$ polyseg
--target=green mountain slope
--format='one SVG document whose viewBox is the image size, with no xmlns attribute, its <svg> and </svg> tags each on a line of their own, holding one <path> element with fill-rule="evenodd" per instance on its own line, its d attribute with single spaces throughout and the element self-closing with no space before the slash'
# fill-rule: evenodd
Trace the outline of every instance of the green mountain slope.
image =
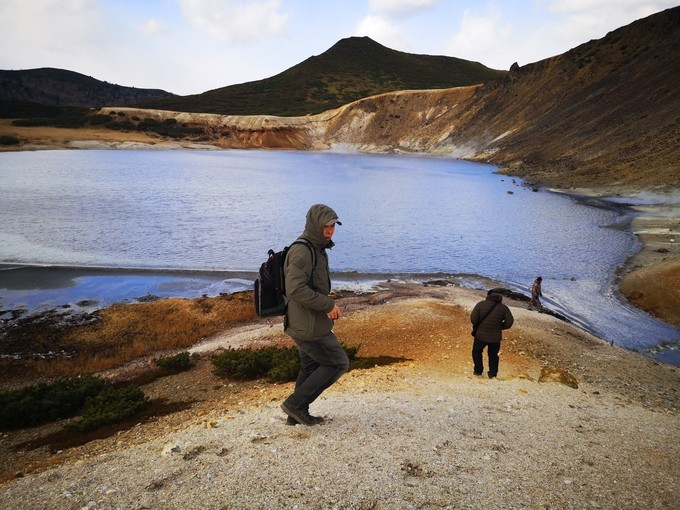
<svg viewBox="0 0 680 510">
<path fill-rule="evenodd" d="M 0 101 L 4 103 L 30 103 L 54 106 L 100 107 L 109 105 L 124 106 L 146 101 L 172 97 L 171 93 L 157 89 L 143 89 L 116 85 L 71 71 L 51 68 L 40 68 L 18 71 L 0 70 Z"/>
<path fill-rule="evenodd" d="M 479 63 L 451 57 L 409 54 L 390 49 L 366 37 L 351 37 L 340 41 L 321 55 L 311 57 L 299 64 L 277 75 L 266 79 L 220 88 L 197 95 L 176 97 L 170 99 L 143 103 L 143 107 L 189 112 L 213 113 L 227 115 L 264 115 L 297 116 L 316 113 L 337 107 L 367 96 L 398 90 L 448 88 L 483 83 L 504 75 L 505 71 L 492 70 Z"/>
</svg>

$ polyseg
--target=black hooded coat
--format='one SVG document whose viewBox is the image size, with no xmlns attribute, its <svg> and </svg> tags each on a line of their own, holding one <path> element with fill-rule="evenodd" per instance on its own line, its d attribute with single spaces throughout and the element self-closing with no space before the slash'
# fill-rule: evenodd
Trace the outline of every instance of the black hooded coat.
<svg viewBox="0 0 680 510">
<path fill-rule="evenodd" d="M 502 331 L 509 328 L 513 325 L 514 319 L 510 310 L 506 305 L 502 303 L 502 295 L 495 293 L 490 293 L 485 300 L 476 304 L 471 314 L 470 318 L 473 328 L 477 326 L 477 331 L 475 338 L 488 343 L 499 343 L 502 339 Z"/>
</svg>

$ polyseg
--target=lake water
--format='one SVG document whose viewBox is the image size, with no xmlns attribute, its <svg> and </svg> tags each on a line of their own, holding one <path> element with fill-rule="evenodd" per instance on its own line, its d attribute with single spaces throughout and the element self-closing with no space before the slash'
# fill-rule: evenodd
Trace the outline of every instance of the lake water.
<svg viewBox="0 0 680 510">
<path fill-rule="evenodd" d="M 335 283 L 348 286 L 389 278 L 455 277 L 474 286 L 482 275 L 525 293 L 536 275 L 542 275 L 546 305 L 608 341 L 634 349 L 647 349 L 663 342 L 678 344 L 680 332 L 623 302 L 612 284 L 614 270 L 639 248 L 636 238 L 625 229 L 629 218 L 616 207 L 590 207 L 568 196 L 529 189 L 518 180 L 494 174 L 494 167 L 436 157 L 268 151 L 93 151 L 20 152 L 0 154 L 0 264 L 0 308 L 37 310 L 83 300 L 97 300 L 100 305 L 150 295 L 190 297 L 246 289 L 269 248 L 279 248 L 295 239 L 304 226 L 306 210 L 314 203 L 326 203 L 336 210 L 343 224 L 336 229 L 336 246 L 330 254 Z M 63 266 L 62 270 L 16 269 L 16 265 Z M 666 360 L 674 355 L 666 349 Z"/>
</svg>

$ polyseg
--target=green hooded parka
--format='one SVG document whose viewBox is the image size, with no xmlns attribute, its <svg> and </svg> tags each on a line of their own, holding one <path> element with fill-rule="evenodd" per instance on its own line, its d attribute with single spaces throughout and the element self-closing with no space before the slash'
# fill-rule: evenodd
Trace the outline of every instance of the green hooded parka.
<svg viewBox="0 0 680 510">
<path fill-rule="evenodd" d="M 332 222 L 340 223 L 334 210 L 322 203 L 310 207 L 306 217 L 306 225 L 303 233 L 300 237 L 310 241 L 316 253 L 316 266 L 313 270 L 312 256 L 308 247 L 298 244 L 292 245 L 287 255 L 284 267 L 286 294 L 289 300 L 284 325 L 285 332 L 294 339 L 302 341 L 318 340 L 330 333 L 333 327 L 333 322 L 327 315 L 335 306 L 334 300 L 328 296 L 331 289 L 329 266 L 326 251 L 334 246 L 333 241 L 326 241 L 323 234 L 324 226 Z M 310 279 L 314 287 L 310 288 Z"/>
</svg>

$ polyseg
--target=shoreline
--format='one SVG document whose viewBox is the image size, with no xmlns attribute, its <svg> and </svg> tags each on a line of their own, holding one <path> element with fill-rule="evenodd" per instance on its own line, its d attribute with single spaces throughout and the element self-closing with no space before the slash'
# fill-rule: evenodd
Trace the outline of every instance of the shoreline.
<svg viewBox="0 0 680 510">
<path fill-rule="evenodd" d="M 0 319 L 7 320 L 34 314 L 54 312 L 77 321 L 79 315 L 88 314 L 116 303 L 144 302 L 173 297 L 193 299 L 206 295 L 230 294 L 248 289 L 257 273 L 249 271 L 231 271 L 83 266 L 64 266 L 2 263 L 0 267 L 0 278 L 15 295 L 29 292 L 21 289 L 41 289 L 35 295 L 61 293 L 61 298 L 44 298 L 50 305 L 34 305 L 32 311 L 29 299 L 29 312 L 21 312 L 21 308 L 13 309 L 0 301 Z M 658 209 L 669 205 L 647 206 L 642 212 L 626 201 L 622 203 L 609 200 L 612 190 L 563 190 L 545 189 L 549 192 L 560 193 L 589 206 L 613 209 L 628 217 L 623 222 L 604 227 L 624 229 L 639 239 L 639 250 L 625 259 L 612 273 L 612 291 L 623 304 L 645 312 L 667 324 L 680 328 L 680 284 L 677 277 L 680 272 L 680 243 L 671 243 L 668 233 L 640 234 L 640 222 L 647 225 L 652 221 L 658 230 L 668 229 L 671 233 L 680 224 L 675 216 L 659 214 Z M 423 285 L 446 284 L 478 289 L 488 286 L 508 286 L 504 283 L 481 275 L 435 273 L 431 274 L 334 272 L 334 288 L 339 291 L 372 292 L 391 281 L 414 282 Z M 628 347 L 658 360 L 680 366 L 679 341 L 674 336 L 671 342 L 663 340 L 644 349 Z M 122 297 L 114 298 L 103 291 L 97 296 L 87 295 L 79 296 L 76 279 L 85 278 L 80 286 L 91 290 L 96 285 L 91 277 L 98 276 L 116 279 L 109 282 L 119 293 L 122 288 L 129 291 Z M 585 323 L 580 328 L 592 332 Z M 514 289 L 526 296 L 525 289 Z M 659 248 L 667 244 L 671 249 Z M 665 303 L 664 307 L 657 306 L 661 302 Z"/>
<path fill-rule="evenodd" d="M 587 205 L 615 210 L 629 216 L 624 222 L 608 228 L 623 228 L 637 239 L 640 245 L 638 251 L 628 256 L 613 274 L 613 286 L 622 298 L 634 306 L 669 324 L 680 327 L 680 202 L 676 194 L 647 190 L 633 190 L 629 188 L 601 187 L 602 188 L 550 189 L 552 191 L 570 196 L 575 200 Z M 640 295 L 640 287 L 644 287 L 646 294 Z M 648 199 L 640 199 L 641 194 Z"/>
<path fill-rule="evenodd" d="M 634 189 L 629 186 L 618 186 L 614 185 L 585 188 L 570 187 L 566 182 L 563 188 L 544 187 L 546 191 L 567 195 L 578 201 L 591 206 L 617 210 L 632 215 L 628 223 L 611 227 L 624 229 L 636 237 L 641 245 L 638 252 L 627 257 L 612 275 L 614 291 L 618 298 L 668 324 L 680 327 L 680 290 L 680 279 L 680 208 L 675 202 L 646 204 L 644 200 L 639 201 L 639 196 L 675 197 L 664 190 L 652 189 Z M 213 144 L 206 144 L 166 140 L 138 133 L 127 133 L 96 129 L 87 130 L 52 128 L 19 128 L 11 125 L 9 121 L 0 121 L 0 133 L 7 128 L 22 130 L 21 138 L 31 142 L 12 147 L 4 147 L 0 150 L 34 150 L 38 149 L 77 150 L 100 149 L 115 150 L 122 149 L 145 150 L 199 149 L 226 150 Z M 156 274 L 163 277 L 175 274 L 211 278 L 216 275 L 227 274 L 234 278 L 252 279 L 253 274 L 249 272 L 195 271 L 191 270 L 161 270 L 138 268 L 89 268 L 76 268 L 90 274 L 94 272 L 122 274 L 129 273 L 144 275 Z M 370 275 L 368 280 L 384 280 L 384 276 L 401 278 L 406 275 Z M 525 186 L 543 186 L 529 177 L 523 179 Z M 338 281 L 351 280 L 351 275 L 338 274 Z M 417 275 L 416 277 L 432 278 L 438 275 Z M 677 242 L 669 242 L 673 235 Z M 488 278 L 469 275 L 484 280 Z"/>
</svg>

